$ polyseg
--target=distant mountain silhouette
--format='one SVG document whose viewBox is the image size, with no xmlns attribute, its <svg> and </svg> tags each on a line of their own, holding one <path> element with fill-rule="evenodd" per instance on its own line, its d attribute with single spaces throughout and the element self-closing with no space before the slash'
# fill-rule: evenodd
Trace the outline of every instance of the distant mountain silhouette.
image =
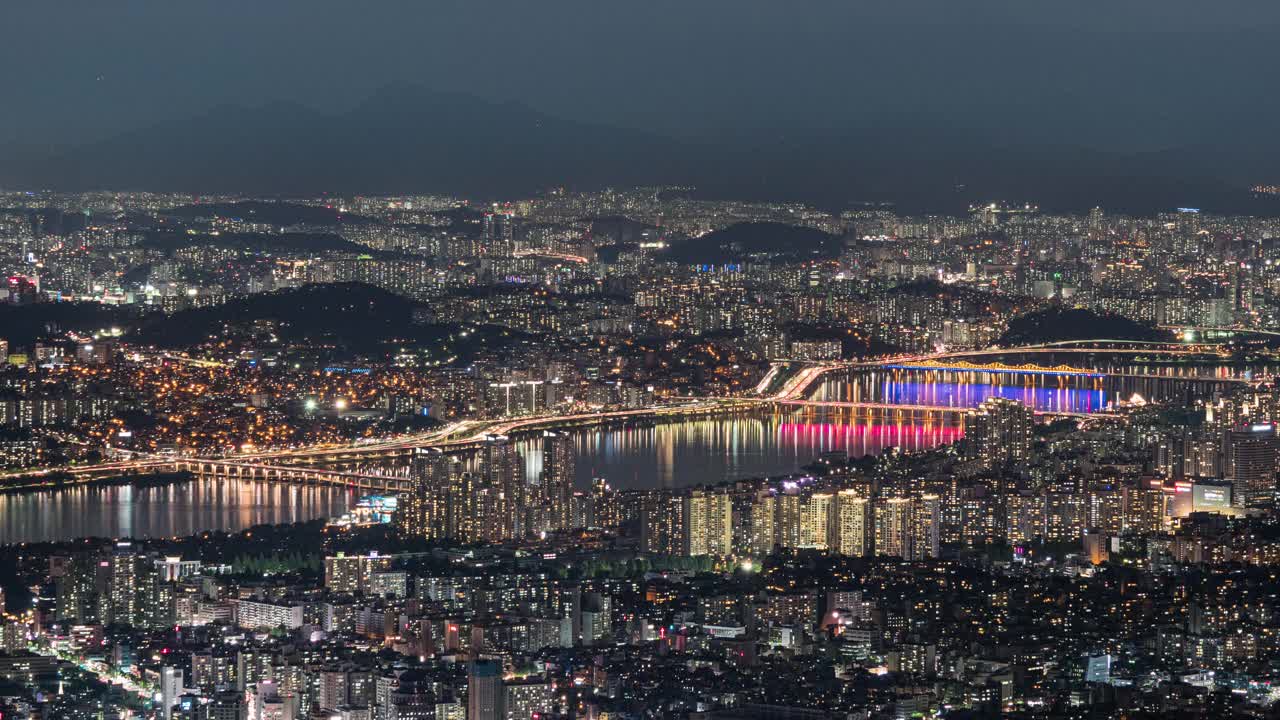
<svg viewBox="0 0 1280 720">
<path fill-rule="evenodd" d="M 522 195 L 555 186 L 584 190 L 645 184 L 696 185 L 701 196 L 805 201 L 835 208 L 862 201 L 889 201 L 908 211 L 963 211 L 969 203 L 995 200 L 1038 201 L 1048 209 L 1083 209 L 1098 205 L 1115 211 L 1150 212 L 1190 205 L 1231 212 L 1276 213 L 1280 201 L 1250 196 L 1244 179 L 1275 165 L 1276 153 L 1244 148 L 1228 153 L 1199 147 L 1125 156 L 1066 146 L 1014 146 L 948 128 L 945 116 L 883 119 L 846 131 L 790 136 L 784 132 L 728 132 L 716 140 L 686 140 L 551 117 L 518 104 L 490 102 L 465 95 L 401 87 L 384 89 L 350 112 L 330 116 L 290 102 L 254 107 L 222 107 L 182 122 L 164 123 L 87 145 L 0 148 L 0 183 L 8 187 L 109 188 L 276 194 L 440 192 L 486 199 Z"/>
<path fill-rule="evenodd" d="M 223 107 L 181 123 L 169 123 L 128 133 L 103 142 L 12 158 L 0 182 L 28 186 L 148 188 L 283 194 L 324 192 L 381 193 L 421 191 L 505 195 L 564 184 L 593 187 L 613 181 L 615 174 L 628 181 L 654 182 L 662 177 L 663 159 L 675 150 L 670 140 L 546 117 L 519 105 L 489 103 L 469 96 L 388 88 L 348 113 L 328 116 L 295 104 L 279 103 L 256 108 Z"/>
</svg>

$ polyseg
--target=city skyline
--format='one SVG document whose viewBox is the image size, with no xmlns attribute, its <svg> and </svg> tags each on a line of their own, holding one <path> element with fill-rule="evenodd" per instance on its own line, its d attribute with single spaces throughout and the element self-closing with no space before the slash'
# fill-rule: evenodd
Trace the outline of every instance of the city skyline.
<svg viewBox="0 0 1280 720">
<path fill-rule="evenodd" d="M 0 64 L 0 498 L 0 716 L 2 720 L 1258 720 L 1280 714 L 1280 150 L 1272 76 L 1280 6 L 1241 0 L 1051 4 L 1001 0 L 598 2 L 335 3 L 330 0 L 161 4 L 123 0 L 106 4 L 31 3 L 6 9 Z"/>
<path fill-rule="evenodd" d="M 1273 529 L 1280 445 L 1276 433 L 1279 308 L 1272 288 L 1280 220 L 1183 208 L 1154 215 L 1050 212 L 1033 203 L 976 203 L 962 215 L 910 215 L 882 205 L 833 211 L 800 203 L 707 200 L 680 186 L 584 192 L 557 190 L 490 205 L 452 196 L 196 197 L 181 193 L 11 193 L 0 195 L 0 237 L 8 275 L 0 310 L 0 450 L 5 568 L 0 673 L 33 695 L 58 675 L 72 682 L 51 708 L 85 718 L 235 718 L 565 717 L 646 714 L 813 712 L 888 718 L 908 712 L 1067 717 L 1080 701 L 1105 712 L 1204 691 L 1213 707 L 1268 708 L 1269 633 L 1260 621 L 1223 622 L 1262 600 L 1194 584 L 1190 578 L 1269 573 L 1280 557 Z M 1152 636 L 1153 612 L 1130 602 L 1130 577 L 1143 577 L 1170 616 Z M 1088 597 L 1055 615 L 1017 609 L 1050 603 L 1030 587 Z M 1004 656 L 1031 624 L 1049 641 L 1027 661 Z M 839 690 L 804 678 L 834 653 L 841 657 Z M 726 662 L 720 681 L 676 668 Z M 886 681 L 898 694 L 879 698 L 858 688 Z M 1082 633 L 1102 613 L 1125 619 Z M 919 692 L 930 678 L 956 690 Z M 939 615 L 943 597 L 965 616 Z M 1142 684 L 1131 700 L 1110 694 Z"/>
</svg>

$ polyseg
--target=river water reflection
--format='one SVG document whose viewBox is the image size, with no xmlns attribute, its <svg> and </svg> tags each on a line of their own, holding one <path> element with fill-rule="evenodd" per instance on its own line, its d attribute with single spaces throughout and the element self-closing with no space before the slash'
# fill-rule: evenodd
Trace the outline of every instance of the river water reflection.
<svg viewBox="0 0 1280 720">
<path fill-rule="evenodd" d="M 356 500 L 356 494 L 346 489 L 236 480 L 201 480 L 161 487 L 137 488 L 130 486 L 79 487 L 31 493 L 0 495 L 0 543 L 55 541 L 89 536 L 110 537 L 156 537 L 192 534 L 211 529 L 237 530 L 260 524 L 288 523 L 342 514 Z"/>
<path fill-rule="evenodd" d="M 573 431 L 578 486 L 586 489 L 592 477 L 604 477 L 617 487 L 632 489 L 677 487 L 739 478 L 772 476 L 794 472 L 825 451 L 844 451 L 853 456 L 879 453 L 890 446 L 914 451 L 956 441 L 963 433 L 960 413 L 920 413 L 816 407 L 801 407 L 679 422 L 647 423 Z M 219 479 L 158 488 L 100 487 L 0 496 L 0 543 L 69 539 L 85 536 L 164 536 L 190 534 L 209 529 L 241 529 L 255 524 L 290 522 L 342 514 L 358 498 L 354 492 L 339 489 Z M 1136 393 L 1150 400 L 1178 400 L 1212 392 L 1212 386 L 1165 380 L 1138 379 L 1095 381 L 1089 378 L 1042 382 L 971 382 L 943 376 L 925 382 L 884 372 L 866 372 L 830 379 L 814 391 L 814 399 L 970 408 L 993 395 L 1013 398 L 1047 411 L 1095 412 Z M 540 440 L 520 437 L 517 448 L 524 454 L 527 477 L 536 478 L 541 470 Z"/>
</svg>

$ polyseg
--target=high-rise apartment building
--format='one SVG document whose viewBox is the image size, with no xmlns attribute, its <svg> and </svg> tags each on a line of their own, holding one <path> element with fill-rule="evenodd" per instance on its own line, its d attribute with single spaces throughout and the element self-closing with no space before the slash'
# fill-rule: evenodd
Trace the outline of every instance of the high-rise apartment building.
<svg viewBox="0 0 1280 720">
<path fill-rule="evenodd" d="M 480 451 L 479 468 L 473 474 L 466 496 L 474 505 L 470 530 L 463 538 L 470 541 L 498 542 L 522 536 L 524 532 L 523 510 L 526 499 L 522 461 L 507 437 L 491 435 L 487 437 Z"/>
<path fill-rule="evenodd" d="M 398 521 L 401 531 L 411 535 L 433 538 L 448 538 L 464 542 L 499 542 L 523 536 L 528 530 L 525 511 L 528 494 L 525 488 L 523 467 L 519 456 L 507 438 L 489 435 L 469 469 L 461 459 L 434 449 L 419 452 L 414 459 L 412 469 L 414 487 L 402 501 Z"/>
<path fill-rule="evenodd" d="M 832 510 L 834 506 L 834 496 L 829 493 L 814 493 L 803 496 L 800 512 L 800 547 L 824 550 L 828 548 L 830 522 Z"/>
<path fill-rule="evenodd" d="M 836 494 L 829 530 L 830 534 L 829 547 L 832 552 L 843 555 L 861 557 L 869 555 L 871 551 L 872 525 L 871 502 L 855 490 L 842 490 Z"/>
<path fill-rule="evenodd" d="M 684 498 L 678 495 L 664 492 L 654 492 L 645 497 L 641 506 L 641 549 L 646 552 L 670 555 L 678 555 L 686 552 L 686 534 L 684 510 Z"/>
<path fill-rule="evenodd" d="M 886 498 L 877 502 L 874 511 L 874 533 L 876 554 L 897 557 L 907 560 L 919 560 L 936 557 L 940 554 L 941 502 L 937 496 L 926 495 L 913 498 Z"/>
<path fill-rule="evenodd" d="M 699 489 L 694 489 L 684 498 L 685 554 L 692 556 L 708 555 L 724 557 L 731 554 L 733 541 L 732 508 L 732 498 L 728 493 Z"/>
<path fill-rule="evenodd" d="M 993 397 L 983 402 L 978 408 L 968 413 L 965 420 L 965 437 L 969 442 L 974 459 L 987 466 L 1024 462 L 1030 458 L 1032 428 L 1034 424 L 1034 414 L 1032 409 L 1018 401 L 1005 398 Z"/>
<path fill-rule="evenodd" d="M 770 491 L 761 491 L 753 500 L 750 511 L 750 529 L 748 546 L 745 550 L 747 554 L 764 556 L 770 554 L 777 543 L 776 523 L 777 499 Z"/>
<path fill-rule="evenodd" d="M 609 529 L 615 529 L 622 523 L 621 509 L 617 493 L 605 478 L 593 478 L 590 496 L 590 512 L 588 513 L 587 524 L 593 527 Z"/>
<path fill-rule="evenodd" d="M 543 511 L 539 514 L 550 526 L 545 528 L 531 528 L 531 530 L 565 530 L 572 528 L 572 500 L 574 489 L 575 461 L 571 435 L 561 432 L 544 432 L 542 442 L 542 471 L 540 481 L 540 501 Z"/>
<path fill-rule="evenodd" d="M 463 468 L 457 457 L 447 454 L 436 448 L 419 449 L 412 460 L 411 473 L 414 484 L 412 489 L 401 497 L 398 510 L 397 522 L 401 531 L 408 535 L 437 539 L 458 537 L 458 508 L 465 500 L 461 497 Z"/>
</svg>

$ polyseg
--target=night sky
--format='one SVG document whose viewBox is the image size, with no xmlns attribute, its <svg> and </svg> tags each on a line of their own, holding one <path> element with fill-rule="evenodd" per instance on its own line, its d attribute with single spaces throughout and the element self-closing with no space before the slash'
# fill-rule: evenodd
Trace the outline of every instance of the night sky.
<svg viewBox="0 0 1280 720">
<path fill-rule="evenodd" d="M 1110 152 L 1195 151 L 1198 165 L 1214 155 L 1214 177 L 1279 182 L 1280 177 L 1257 177 L 1271 162 L 1240 168 L 1260 151 L 1275 154 L 1280 7 L 1278 3 L 1188 0 L 1152 2 L 843 1 L 769 2 L 746 0 L 611 2 L 292 2 L 206 2 L 15 3 L 6 8 L 0 67 L 6 112 L 0 113 L 0 148 L 69 147 L 233 107 L 294 103 L 325 113 L 344 113 L 386 87 L 458 92 L 493 101 L 518 103 L 549 116 L 698 142 L 788 138 L 908 130 L 944 143 L 1080 147 Z"/>
</svg>

